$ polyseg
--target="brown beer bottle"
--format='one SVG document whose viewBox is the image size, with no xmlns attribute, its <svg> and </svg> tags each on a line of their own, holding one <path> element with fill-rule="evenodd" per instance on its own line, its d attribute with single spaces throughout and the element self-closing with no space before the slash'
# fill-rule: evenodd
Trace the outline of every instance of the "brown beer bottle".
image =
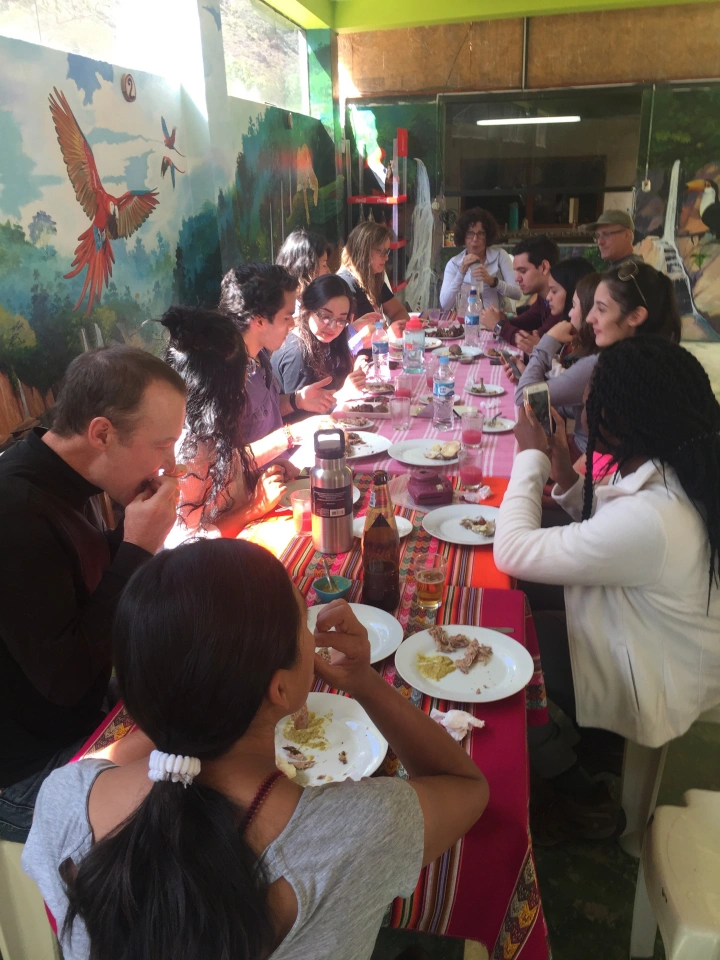
<svg viewBox="0 0 720 960">
<path fill-rule="evenodd" d="M 365 521 L 362 544 L 363 578 L 363 603 L 391 612 L 394 611 L 400 602 L 399 569 L 400 547 L 393 506 L 388 487 L 388 477 L 386 471 L 376 471 L 374 475 L 369 508 Z"/>
</svg>

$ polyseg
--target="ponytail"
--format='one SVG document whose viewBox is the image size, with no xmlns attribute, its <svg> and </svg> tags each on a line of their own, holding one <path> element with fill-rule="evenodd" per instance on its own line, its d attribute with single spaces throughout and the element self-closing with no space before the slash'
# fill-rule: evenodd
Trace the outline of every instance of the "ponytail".
<svg viewBox="0 0 720 960">
<path fill-rule="evenodd" d="M 283 565 L 263 548 L 239 540 L 200 540 L 156 555 L 132 576 L 118 604 L 114 630 L 114 658 L 120 687 L 129 713 L 160 751 L 209 761 L 225 755 L 245 734 L 261 706 L 275 672 L 292 668 L 297 658 L 301 608 Z M 70 905 L 62 935 L 71 938 L 76 920 L 84 922 L 90 939 L 90 960 L 253 960 L 269 955 L 274 942 L 273 924 L 267 901 L 268 880 L 242 833 L 244 811 L 229 798 L 196 778 L 187 786 L 167 780 L 154 783 L 138 808 L 119 827 L 96 843 L 77 867 L 67 860 L 61 869 Z"/>
</svg>

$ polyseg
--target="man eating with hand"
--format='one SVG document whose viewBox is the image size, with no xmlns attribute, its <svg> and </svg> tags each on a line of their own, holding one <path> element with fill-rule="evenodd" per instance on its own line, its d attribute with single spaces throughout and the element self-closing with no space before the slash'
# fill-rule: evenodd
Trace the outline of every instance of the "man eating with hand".
<svg viewBox="0 0 720 960">
<path fill-rule="evenodd" d="M 24 843 L 31 824 L 35 799 L 45 776 L 68 761 L 102 720 L 102 708 L 111 671 L 111 624 L 119 596 L 133 572 L 160 549 L 175 520 L 178 489 L 174 448 L 184 426 L 186 386 L 169 366 L 145 351 L 120 345 L 83 354 L 71 363 L 53 409 L 51 430 L 37 429 L 0 456 L 0 703 L 0 838 Z M 105 492 L 124 514 L 113 532 L 105 526 L 95 497 Z"/>
</svg>

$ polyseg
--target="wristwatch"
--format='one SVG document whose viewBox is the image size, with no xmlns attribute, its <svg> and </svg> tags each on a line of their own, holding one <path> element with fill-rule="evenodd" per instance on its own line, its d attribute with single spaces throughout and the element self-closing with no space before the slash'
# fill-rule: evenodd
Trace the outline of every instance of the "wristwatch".
<svg viewBox="0 0 720 960">
<path fill-rule="evenodd" d="M 502 331 L 505 321 L 501 318 L 496 324 L 493 329 L 493 334 L 497 337 L 499 337 Z"/>
<path fill-rule="evenodd" d="M 295 392 L 288 394 L 289 401 L 292 409 L 295 412 L 299 412 L 299 409 L 297 405 L 296 398 L 296 393 Z"/>
<path fill-rule="evenodd" d="M 491 284 L 492 288 L 496 288 L 497 287 L 499 282 L 499 277 L 495 276 L 492 281 Z"/>
</svg>

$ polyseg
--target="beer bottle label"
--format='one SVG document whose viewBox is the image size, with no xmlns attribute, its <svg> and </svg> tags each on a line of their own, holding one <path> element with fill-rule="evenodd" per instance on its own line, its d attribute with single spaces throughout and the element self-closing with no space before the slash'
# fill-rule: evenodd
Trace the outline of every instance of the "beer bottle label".
<svg viewBox="0 0 720 960">
<path fill-rule="evenodd" d="M 352 486 L 348 485 L 342 488 L 324 489 L 316 487 L 312 487 L 312 513 L 316 516 L 327 518 L 337 518 L 346 516 L 352 513 Z"/>
</svg>

